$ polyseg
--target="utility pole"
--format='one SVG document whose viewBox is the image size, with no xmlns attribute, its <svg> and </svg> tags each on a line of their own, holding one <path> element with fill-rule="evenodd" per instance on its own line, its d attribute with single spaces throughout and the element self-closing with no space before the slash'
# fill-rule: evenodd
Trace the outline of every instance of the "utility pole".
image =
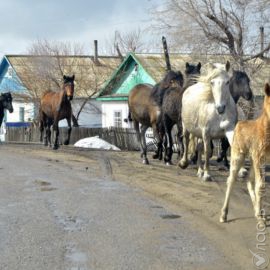
<svg viewBox="0 0 270 270">
<path fill-rule="evenodd" d="M 262 25 L 260 28 L 260 43 L 261 49 L 260 47 L 261 51 L 261 53 L 264 49 L 264 28 Z M 262 52 L 261 57 L 263 57 L 263 53 Z"/>
<path fill-rule="evenodd" d="M 169 56 L 167 45 L 166 39 L 163 35 L 162 39 L 164 54 L 165 58 L 166 66 L 167 71 L 171 70 L 171 66 Z"/>
</svg>

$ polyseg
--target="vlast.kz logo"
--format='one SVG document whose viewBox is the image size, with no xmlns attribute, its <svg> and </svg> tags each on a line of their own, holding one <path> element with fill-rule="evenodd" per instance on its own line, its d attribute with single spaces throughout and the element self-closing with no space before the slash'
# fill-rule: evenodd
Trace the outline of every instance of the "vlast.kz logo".
<svg viewBox="0 0 270 270">
<path fill-rule="evenodd" d="M 256 253 L 252 252 L 249 248 L 249 250 L 253 256 L 253 262 L 254 266 L 258 269 L 265 269 L 269 264 L 269 259 L 265 253 L 261 252 Z"/>
</svg>

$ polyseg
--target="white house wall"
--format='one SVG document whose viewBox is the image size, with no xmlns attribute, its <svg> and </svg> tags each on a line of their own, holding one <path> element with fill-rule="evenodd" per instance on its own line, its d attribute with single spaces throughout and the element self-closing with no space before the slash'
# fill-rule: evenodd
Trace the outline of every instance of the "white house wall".
<svg viewBox="0 0 270 270">
<path fill-rule="evenodd" d="M 101 101 L 91 100 L 86 103 L 86 104 L 81 112 L 79 116 L 78 122 L 79 126 L 84 127 L 94 128 L 98 128 L 102 127 L 102 120 Z M 80 108 L 84 100 L 82 99 L 74 99 L 72 102 L 72 108 L 74 115 L 76 115 Z M 68 126 L 66 120 L 63 120 L 59 122 L 59 126 L 62 127 Z"/>
<path fill-rule="evenodd" d="M 123 128 L 127 128 L 131 127 L 131 124 L 129 123 L 124 122 L 124 119 L 128 117 L 129 110 L 127 101 L 111 101 L 109 102 L 103 102 L 102 105 L 102 127 L 110 127 L 114 126 L 114 112 L 117 111 L 121 111 L 122 117 L 122 122 L 121 120 L 122 126 Z"/>
<path fill-rule="evenodd" d="M 24 122 L 28 122 L 33 120 L 34 116 L 34 107 L 33 103 L 26 103 L 15 101 L 13 99 L 12 105 L 13 103 L 13 109 L 14 109 L 13 113 L 9 113 L 6 109 L 6 122 L 20 122 L 20 109 L 21 107 L 24 108 Z"/>
</svg>

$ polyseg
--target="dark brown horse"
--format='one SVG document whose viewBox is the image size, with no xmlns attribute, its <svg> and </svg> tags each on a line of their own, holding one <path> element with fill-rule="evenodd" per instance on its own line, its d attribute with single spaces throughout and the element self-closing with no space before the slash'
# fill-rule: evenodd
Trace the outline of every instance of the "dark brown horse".
<svg viewBox="0 0 270 270">
<path fill-rule="evenodd" d="M 197 82 L 196 79 L 200 74 L 201 65 L 200 61 L 197 65 L 186 63 L 185 73 L 185 77 L 184 86 L 180 88 L 180 86 L 172 88 L 165 92 L 162 101 L 159 105 L 161 108 L 162 115 L 160 119 L 164 128 L 165 136 L 164 144 L 165 148 L 165 155 L 164 160 L 167 165 L 171 164 L 171 160 L 173 151 L 173 142 L 171 132 L 174 125 L 177 125 L 177 129 L 178 133 L 177 135 L 179 148 L 181 149 L 182 141 L 182 133 L 181 112 L 182 96 L 186 88 Z M 180 149 L 179 154 L 180 156 Z"/>
<path fill-rule="evenodd" d="M 50 129 L 53 124 L 54 136 L 54 144 L 53 149 L 58 149 L 59 145 L 58 136 L 59 138 L 59 129 L 58 124 L 61 119 L 66 119 L 68 124 L 68 136 L 64 143 L 65 145 L 69 145 L 70 136 L 72 128 L 71 127 L 72 110 L 70 101 L 73 99 L 74 89 L 74 81 L 75 77 L 74 75 L 70 77 L 63 75 L 63 85 L 61 90 L 57 92 L 49 91 L 45 92 L 41 99 L 40 116 L 40 131 L 41 133 L 40 138 L 42 142 L 42 138 L 44 127 L 46 131 L 44 138 L 44 145 L 48 146 L 48 141 L 51 147 L 51 133 Z"/>
<path fill-rule="evenodd" d="M 168 71 L 164 79 L 159 83 L 154 86 L 147 84 L 139 84 L 134 87 L 130 92 L 128 102 L 130 114 L 128 119 L 134 121 L 134 127 L 136 131 L 138 141 L 140 142 L 141 152 L 142 159 L 144 164 L 149 164 L 147 156 L 147 150 L 145 137 L 145 133 L 148 128 L 152 127 L 154 135 L 157 141 L 158 147 L 156 154 L 155 153 L 154 158 L 161 157 L 162 159 L 162 132 L 157 125 L 161 112 L 160 104 L 164 94 L 169 89 L 176 86 L 183 86 L 183 77 L 181 72 Z"/>
<path fill-rule="evenodd" d="M 13 112 L 12 97 L 10 92 L 6 93 L 1 93 L 0 98 L 0 127 L 1 127 L 4 116 L 4 110 L 6 109 L 11 113 Z"/>
</svg>

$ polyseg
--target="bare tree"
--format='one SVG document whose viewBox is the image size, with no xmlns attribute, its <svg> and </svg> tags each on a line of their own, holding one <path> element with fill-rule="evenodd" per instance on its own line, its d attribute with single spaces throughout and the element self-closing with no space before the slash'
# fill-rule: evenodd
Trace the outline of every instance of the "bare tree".
<svg viewBox="0 0 270 270">
<path fill-rule="evenodd" d="M 153 25 L 154 29 L 168 33 L 174 42 L 174 49 L 178 50 L 191 52 L 194 51 L 206 53 L 212 52 L 219 53 L 229 53 L 238 64 L 243 67 L 246 61 L 252 58 L 260 57 L 270 49 L 270 43 L 267 43 L 261 51 L 259 51 L 259 26 L 269 26 L 270 5 L 263 3 L 270 1 L 260 0 L 164 0 L 162 6 L 156 6 L 152 14 L 154 22 Z M 253 54 L 252 56 L 246 56 Z"/>
</svg>

